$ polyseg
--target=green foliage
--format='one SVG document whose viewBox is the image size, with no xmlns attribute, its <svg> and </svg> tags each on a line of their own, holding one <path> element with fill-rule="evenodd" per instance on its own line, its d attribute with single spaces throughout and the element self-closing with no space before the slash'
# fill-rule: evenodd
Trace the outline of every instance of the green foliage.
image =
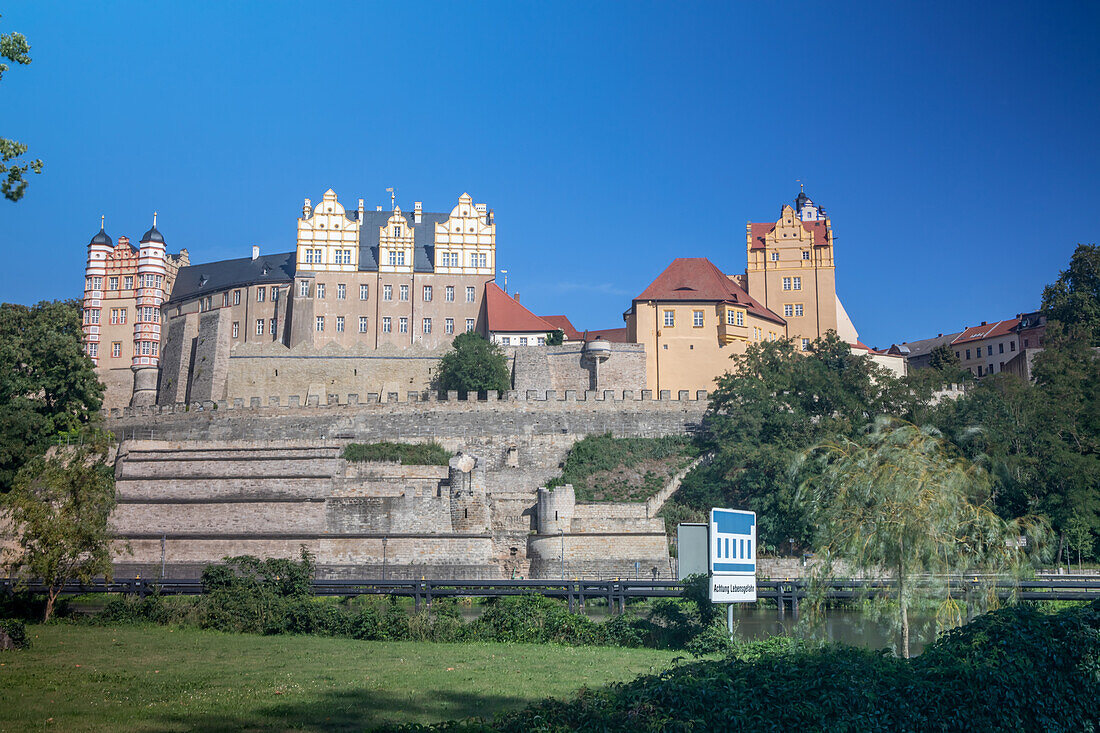
<svg viewBox="0 0 1100 733">
<path fill-rule="evenodd" d="M 947 344 L 941 344 L 930 351 L 929 365 L 932 369 L 943 371 L 949 369 L 958 369 L 960 366 L 960 360 L 951 347 Z"/>
<path fill-rule="evenodd" d="M 452 350 L 446 353 L 440 360 L 434 386 L 441 391 L 457 390 L 463 398 L 467 393 L 492 390 L 505 391 L 511 388 L 511 378 L 505 355 L 502 349 L 475 332 L 465 332 L 456 337 L 452 343 Z"/>
<path fill-rule="evenodd" d="M 0 493 L 9 490 L 16 472 L 32 458 L 43 453 L 57 434 L 80 429 L 94 418 L 102 402 L 103 388 L 96 377 L 93 364 L 83 351 L 80 301 L 71 300 L 40 303 L 32 307 L 9 304 L 0 304 Z"/>
<path fill-rule="evenodd" d="M 548 482 L 548 486 L 573 485 L 578 501 L 642 501 L 656 494 L 674 475 L 698 455 L 698 449 L 693 440 L 686 436 L 670 436 L 658 438 L 615 438 L 608 434 L 590 435 L 573 445 L 566 459 L 562 475 Z"/>
<path fill-rule="evenodd" d="M 43 164 L 42 160 L 24 161 L 19 159 L 28 151 L 28 146 L 11 139 L 0 138 L 0 190 L 7 199 L 13 202 L 20 200 L 24 194 L 28 182 L 23 178 L 29 169 L 37 174 L 42 172 Z M 13 32 L 0 35 L 0 58 L 22 65 L 31 63 L 29 52 L 30 46 L 22 33 Z M 9 65 L 0 61 L 0 77 L 10 69 Z"/>
<path fill-rule="evenodd" d="M 845 438 L 816 446 L 804 455 L 820 464 L 820 471 L 805 482 L 801 498 L 816 529 L 816 546 L 822 562 L 813 569 L 817 581 L 837 576 L 833 562 L 842 561 L 869 577 L 893 576 L 898 582 L 898 603 L 903 655 L 909 657 L 908 608 L 914 597 L 929 592 L 928 586 L 914 584 L 915 576 L 952 574 L 1001 573 L 1024 562 L 1042 545 L 1044 524 L 1026 519 L 1006 522 L 993 511 L 986 471 L 958 455 L 935 430 L 883 419 L 863 441 Z M 1022 535 L 1028 537 L 1027 552 L 1018 551 L 1015 540 Z"/>
<path fill-rule="evenodd" d="M 783 641 L 717 661 L 700 661 L 600 689 L 583 689 L 573 701 L 547 700 L 487 722 L 474 720 L 417 728 L 423 730 L 520 732 L 588 730 L 623 731 L 751 730 L 760 731 L 825 730 L 868 731 L 927 730 L 1033 730 L 1066 731 L 1096 730 L 1100 720 L 1095 703 L 1100 694 L 1100 605 L 1096 603 L 1047 616 L 1022 606 L 993 612 L 941 638 L 915 660 L 903 660 L 881 653 L 840 646 L 811 647 Z"/>
<path fill-rule="evenodd" d="M 53 454 L 34 458 L 18 473 L 12 491 L 0 496 L 0 508 L 7 511 L 17 538 L 16 546 L 7 562 L 24 580 L 38 579 L 47 587 L 47 597 L 44 618 L 49 621 L 57 597 L 64 584 L 73 578 L 87 583 L 95 576 L 112 577 L 111 544 L 114 536 L 107 520 L 115 505 L 114 469 L 109 461 L 111 435 L 90 430 L 78 446 L 57 449 Z"/>
<path fill-rule="evenodd" d="M 546 333 L 546 345 L 551 346 L 561 346 L 564 342 L 564 331 L 559 329 Z"/>
<path fill-rule="evenodd" d="M 703 446 L 714 453 L 712 462 L 697 467 L 688 475 L 672 501 L 701 513 L 716 505 L 754 510 L 758 515 L 760 544 L 785 547 L 792 538 L 799 547 L 809 546 L 812 533 L 803 509 L 795 497 L 804 475 L 792 476 L 788 468 L 801 451 L 826 438 L 856 435 L 879 414 L 908 415 L 917 404 L 914 392 L 867 358 L 852 354 L 850 347 L 831 332 L 802 352 L 790 341 L 768 341 L 750 345 L 745 354 L 734 357 L 734 370 L 719 378 L 704 419 Z"/>
<path fill-rule="evenodd" d="M 29 647 L 30 643 L 27 637 L 24 623 L 20 620 L 7 618 L 0 618 L 0 633 L 6 634 L 11 641 L 15 649 L 24 649 Z"/>
<path fill-rule="evenodd" d="M 396 462 L 406 465 L 434 465 L 447 466 L 452 454 L 435 441 L 425 443 L 403 443 L 381 442 L 366 444 L 353 443 L 346 446 L 342 455 L 345 460 L 357 462 L 380 461 Z"/>
<path fill-rule="evenodd" d="M 1089 346 L 1100 346 L 1100 245 L 1088 244 L 1079 244 L 1072 256 L 1069 267 L 1059 275 L 1058 280 L 1044 289 L 1042 297 L 1042 309 L 1050 320 L 1056 321 L 1069 331 L 1075 332 Z"/>
</svg>

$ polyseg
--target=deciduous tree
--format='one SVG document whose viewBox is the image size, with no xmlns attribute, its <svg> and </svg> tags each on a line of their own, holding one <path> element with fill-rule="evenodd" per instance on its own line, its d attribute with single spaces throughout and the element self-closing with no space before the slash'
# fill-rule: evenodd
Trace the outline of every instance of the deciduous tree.
<svg viewBox="0 0 1100 733">
<path fill-rule="evenodd" d="M 436 381 L 436 387 L 443 391 L 456 390 L 464 396 L 469 392 L 493 390 L 503 391 L 510 388 L 511 379 L 505 355 L 501 348 L 474 332 L 466 332 L 456 337 L 452 344 L 453 348 L 440 359 Z"/>
<path fill-rule="evenodd" d="M 24 177 L 29 170 L 37 174 L 42 172 L 43 163 L 40 159 L 28 160 L 23 158 L 28 149 L 27 145 L 11 139 L 0 138 L 0 190 L 7 199 L 14 202 L 23 197 L 27 184 Z M 0 59 L 23 65 L 29 64 L 31 60 L 29 54 L 30 46 L 23 34 L 14 32 L 0 35 Z M 0 79 L 10 66 L 0 60 Z"/>
</svg>

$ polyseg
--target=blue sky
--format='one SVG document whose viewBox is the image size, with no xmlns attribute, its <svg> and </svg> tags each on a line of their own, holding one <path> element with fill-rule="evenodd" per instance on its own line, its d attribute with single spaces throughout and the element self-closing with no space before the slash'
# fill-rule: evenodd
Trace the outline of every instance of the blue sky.
<svg viewBox="0 0 1100 733">
<path fill-rule="evenodd" d="M 464 190 L 496 211 L 499 262 L 526 305 L 539 314 L 566 313 L 579 328 L 617 327 L 630 302 L 675 256 L 706 256 L 727 272 L 744 271 L 746 221 L 774 221 L 804 180 L 807 192 L 830 212 L 837 237 L 838 290 L 865 343 L 883 346 L 1036 309 L 1043 287 L 1065 268 L 1076 243 L 1099 240 L 1100 118 L 1100 6 L 1095 3 L 714 3 L 49 3 L 25 1 L 0 3 L 0 32 L 22 31 L 32 44 L 33 64 L 11 69 L 0 82 L 0 135 L 25 141 L 47 165 L 17 205 L 0 200 L 0 300 L 26 303 L 81 294 L 86 243 L 105 213 L 109 235 L 139 238 L 156 210 L 170 250 L 187 247 L 194 262 L 247 256 L 253 243 L 266 252 L 291 250 L 302 201 L 333 187 L 346 203 L 388 204 L 387 186 L 397 186 L 399 205 L 447 212 Z"/>
</svg>

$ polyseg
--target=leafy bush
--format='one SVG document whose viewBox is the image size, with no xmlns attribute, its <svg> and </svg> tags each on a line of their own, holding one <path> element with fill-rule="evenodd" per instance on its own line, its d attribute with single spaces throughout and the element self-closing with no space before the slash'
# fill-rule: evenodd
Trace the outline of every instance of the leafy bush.
<svg viewBox="0 0 1100 733">
<path fill-rule="evenodd" d="M 172 620 L 170 612 L 161 596 L 157 592 L 142 598 L 137 596 L 125 595 L 112 597 L 95 617 L 97 623 L 108 625 L 122 625 L 134 623 L 145 623 L 166 624 Z"/>
<path fill-rule="evenodd" d="M 27 637 L 24 624 L 21 620 L 0 618 L 0 634 L 6 634 L 13 644 L 15 649 L 24 649 L 29 647 L 30 643 Z"/>
<path fill-rule="evenodd" d="M 578 501 L 626 501 L 643 500 L 652 496 L 663 487 L 672 476 L 699 454 L 692 438 L 685 436 L 669 436 L 658 438 L 616 438 L 608 433 L 587 437 L 573 445 L 566 459 L 561 476 L 548 482 L 550 486 L 573 485 Z"/>
<path fill-rule="evenodd" d="M 352 443 L 346 447 L 342 455 L 345 460 L 356 462 L 380 461 L 398 462 L 404 465 L 434 465 L 447 466 L 452 454 L 437 442 L 433 442 L 411 444 L 386 442 L 363 444 Z"/>
<path fill-rule="evenodd" d="M 1008 730 L 1097 731 L 1100 725 L 1100 601 L 1048 615 L 1026 605 L 997 610 L 943 636 L 912 661 L 887 654 L 838 645 L 814 647 L 795 641 L 778 639 L 749 645 L 723 660 L 694 662 L 599 690 L 582 690 L 573 701 L 547 700 L 490 722 L 472 721 L 408 728 L 421 730 L 538 731 L 836 730 L 861 731 L 931 730 Z"/>
</svg>

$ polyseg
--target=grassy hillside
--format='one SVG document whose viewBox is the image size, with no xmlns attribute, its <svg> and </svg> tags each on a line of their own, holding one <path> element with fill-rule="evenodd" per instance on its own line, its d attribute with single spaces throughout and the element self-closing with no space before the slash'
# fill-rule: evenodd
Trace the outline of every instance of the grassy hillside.
<svg viewBox="0 0 1100 733">
<path fill-rule="evenodd" d="M 561 476 L 551 481 L 550 486 L 572 484 L 579 502 L 595 502 L 645 501 L 663 487 L 672 476 L 692 461 L 699 453 L 691 438 L 684 436 L 674 436 L 659 438 L 614 438 L 609 434 L 587 437 L 574 445 L 567 458 Z"/>
</svg>

